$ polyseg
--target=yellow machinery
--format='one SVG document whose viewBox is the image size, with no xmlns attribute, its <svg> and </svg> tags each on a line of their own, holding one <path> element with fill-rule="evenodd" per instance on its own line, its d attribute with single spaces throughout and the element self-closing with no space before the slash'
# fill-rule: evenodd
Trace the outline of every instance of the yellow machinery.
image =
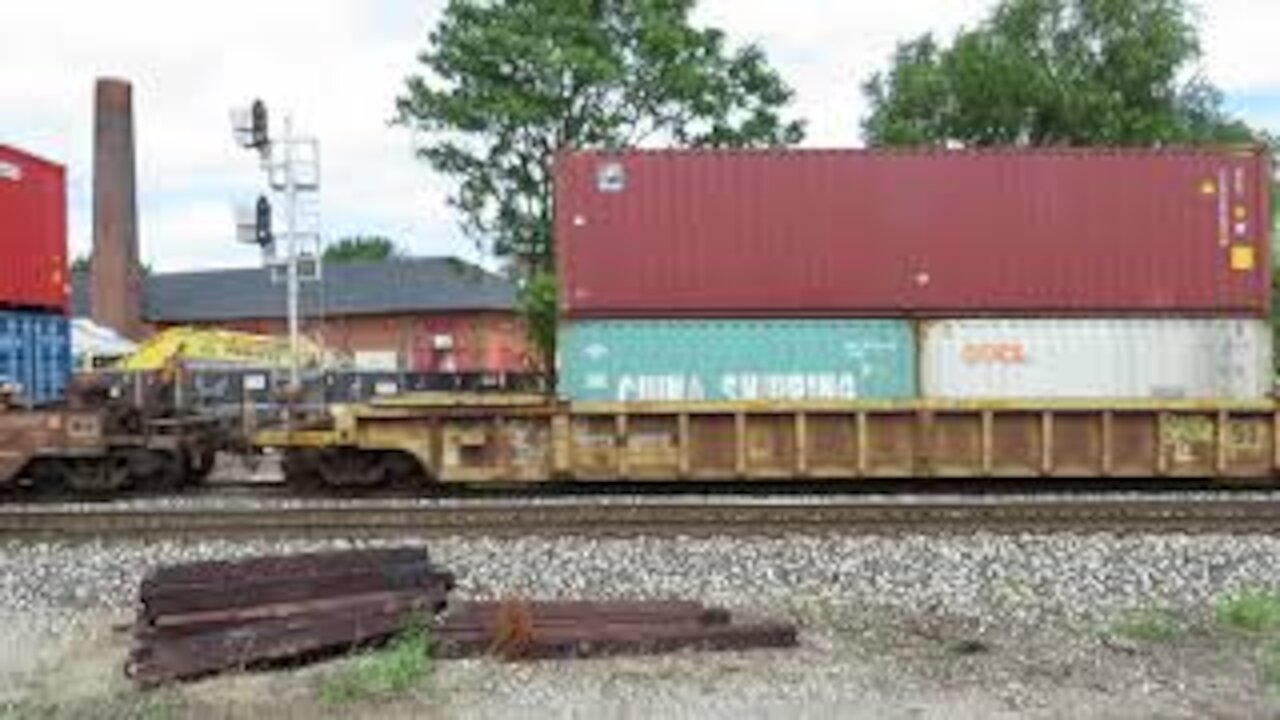
<svg viewBox="0 0 1280 720">
<path fill-rule="evenodd" d="M 222 330 L 212 330 L 180 327 L 166 330 L 145 341 L 136 351 L 122 360 L 117 367 L 122 370 L 133 371 L 158 370 L 169 366 L 176 362 L 251 365 L 266 367 L 281 367 L 289 364 L 289 340 L 282 338 Z M 303 337 L 300 343 L 301 364 L 305 367 L 319 365 L 323 359 L 323 349 Z"/>
</svg>

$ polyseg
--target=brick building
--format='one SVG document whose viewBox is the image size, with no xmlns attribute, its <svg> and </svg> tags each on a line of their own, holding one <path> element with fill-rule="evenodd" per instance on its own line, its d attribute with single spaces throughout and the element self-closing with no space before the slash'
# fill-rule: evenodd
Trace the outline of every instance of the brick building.
<svg viewBox="0 0 1280 720">
<path fill-rule="evenodd" d="M 327 263 L 321 281 L 302 285 L 303 332 L 326 347 L 350 355 L 358 367 L 434 372 L 515 372 L 525 370 L 530 356 L 525 333 L 515 309 L 515 288 L 510 282 L 480 268 L 452 258 L 418 258 L 379 262 Z M 149 332 L 176 326 L 218 328 L 277 335 L 286 333 L 284 286 L 273 282 L 268 270 L 258 268 L 155 274 L 142 280 L 142 318 Z M 76 316 L 89 316 L 88 273 L 76 273 L 73 278 L 73 308 Z"/>
</svg>

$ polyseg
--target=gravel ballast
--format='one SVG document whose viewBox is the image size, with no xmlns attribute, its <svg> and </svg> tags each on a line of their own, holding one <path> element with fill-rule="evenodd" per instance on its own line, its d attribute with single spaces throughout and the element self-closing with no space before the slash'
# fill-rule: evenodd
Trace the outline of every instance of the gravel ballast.
<svg viewBox="0 0 1280 720">
<path fill-rule="evenodd" d="M 959 537 L 858 537 L 559 539 L 442 539 L 429 542 L 432 558 L 458 574 L 461 594 L 477 597 L 527 596 L 538 597 L 696 597 L 709 604 L 771 608 L 831 603 L 917 610 L 927 608 L 979 619 L 1036 623 L 1055 618 L 1079 620 L 1128 608 L 1194 609 L 1236 589 L 1280 587 L 1280 538 L 1257 536 L 978 535 Z M 0 544 L 0 609 L 42 609 L 129 608 L 135 599 L 138 581 L 150 567 L 177 562 L 360 546 L 428 543 L 410 538 L 402 541 L 158 541 L 65 544 L 12 542 Z"/>
<path fill-rule="evenodd" d="M 1280 588 L 1280 538 L 1248 535 L 976 535 L 953 537 L 561 538 L 344 541 L 0 543 L 0 648 L 0 687 L 28 679 L 78 653 L 68 634 L 111 645 L 109 623 L 129 619 L 141 576 L 153 566 L 194 560 L 387 544 L 427 544 L 435 560 L 458 574 L 458 596 L 473 598 L 688 598 L 750 614 L 769 614 L 797 621 L 803 627 L 802 648 L 792 653 L 582 663 L 569 676 L 546 665 L 449 664 L 438 671 L 436 691 L 471 697 L 501 717 L 504 699 L 532 697 L 583 710 L 609 698 L 606 686 L 641 684 L 646 715 L 703 698 L 705 714 L 734 717 L 747 699 L 858 709 L 849 698 L 935 697 L 944 705 L 962 697 L 977 716 L 1053 705 L 1045 694 L 1070 678 L 1073 693 L 1132 692 L 1173 703 L 1151 705 L 1151 710 L 1192 717 L 1219 700 L 1244 691 L 1195 672 L 1190 661 L 1148 657 L 1146 649 L 1116 648 L 1098 631 L 1126 610 L 1158 608 L 1209 622 L 1215 601 L 1238 590 Z M 1239 679 L 1253 696 L 1241 700 L 1245 713 L 1256 709 L 1264 692 L 1247 655 L 1238 664 L 1220 663 L 1213 670 Z M 279 673 L 196 685 L 194 698 L 223 682 L 255 683 L 266 695 L 289 694 Z M 1203 681 L 1209 698 L 1184 707 L 1176 700 Z M 960 657 L 952 658 L 949 647 L 975 638 L 981 641 Z M 1130 665 L 1119 671 L 1096 657 L 1107 652 Z"/>
</svg>

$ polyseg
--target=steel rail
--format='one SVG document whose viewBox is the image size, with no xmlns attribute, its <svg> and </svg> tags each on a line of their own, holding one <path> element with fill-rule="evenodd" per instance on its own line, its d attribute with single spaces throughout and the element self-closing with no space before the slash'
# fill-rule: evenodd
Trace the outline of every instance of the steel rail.
<svg viewBox="0 0 1280 720">
<path fill-rule="evenodd" d="M 427 505 L 408 503 L 331 503 L 323 506 L 183 508 L 85 506 L 81 507 L 7 506 L 0 510 L 0 539 L 80 540 L 129 538 L 248 537 L 571 536 L 630 537 L 649 535 L 682 536 L 824 534 L 869 535 L 1080 532 L 1234 534 L 1280 532 L 1280 500 L 1191 500 L 1185 499 L 1097 500 L 1044 499 L 871 502 L 845 499 L 814 502 L 734 502 L 716 498 L 710 502 L 566 503 L 544 504 L 506 500 Z"/>
</svg>

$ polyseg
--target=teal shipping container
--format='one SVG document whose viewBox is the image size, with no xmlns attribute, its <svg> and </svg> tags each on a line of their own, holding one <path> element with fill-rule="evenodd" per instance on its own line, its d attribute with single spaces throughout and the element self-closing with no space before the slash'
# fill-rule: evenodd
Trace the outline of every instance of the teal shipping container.
<svg viewBox="0 0 1280 720">
<path fill-rule="evenodd" d="M 655 402 L 738 401 L 815 401 L 912 398 L 917 394 L 915 337 L 910 322 L 889 320 L 680 320 L 563 320 L 559 338 L 559 393 L 572 401 Z"/>
</svg>

